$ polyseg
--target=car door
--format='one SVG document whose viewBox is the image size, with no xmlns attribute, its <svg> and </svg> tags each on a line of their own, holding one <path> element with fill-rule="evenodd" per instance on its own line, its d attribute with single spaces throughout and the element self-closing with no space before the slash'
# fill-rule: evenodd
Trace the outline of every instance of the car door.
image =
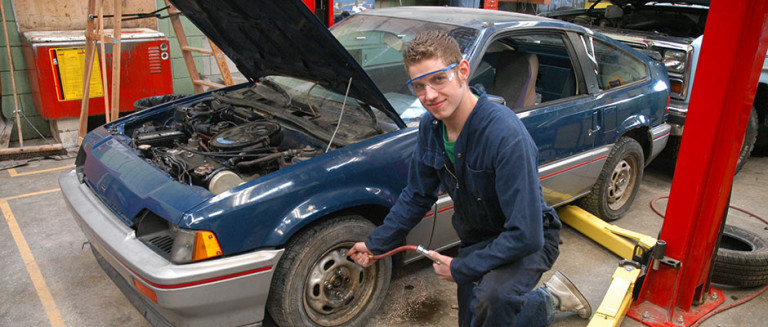
<svg viewBox="0 0 768 327">
<path fill-rule="evenodd" d="M 584 49 L 579 52 L 584 59 L 586 76 L 594 78 L 592 90 L 596 115 L 595 124 L 598 130 L 595 141 L 595 147 L 610 147 L 626 129 L 649 123 L 645 121 L 654 115 L 650 112 L 655 105 L 653 95 L 649 95 L 647 82 L 651 79 L 647 64 L 618 45 L 591 35 L 577 34 L 574 38 L 576 47 Z"/>
<path fill-rule="evenodd" d="M 493 101 L 504 103 L 520 117 L 539 148 L 539 173 L 545 200 L 552 205 L 564 202 L 588 191 L 596 178 L 589 174 L 590 152 L 593 148 L 597 134 L 590 131 L 596 130 L 593 120 L 595 115 L 593 101 L 587 90 L 579 58 L 568 34 L 558 30 L 536 29 L 522 31 L 499 32 L 487 42 L 471 62 L 473 72 L 469 82 L 471 86 L 486 92 Z M 430 247 L 441 248 L 455 243 L 457 238 L 452 226 L 453 203 L 447 197 L 436 204 L 433 238 Z"/>
<path fill-rule="evenodd" d="M 539 148 L 539 173 L 545 200 L 551 205 L 556 205 L 588 191 L 594 181 L 589 169 L 592 158 L 591 151 L 596 140 L 595 111 L 592 98 L 589 94 L 580 61 L 570 35 L 562 30 L 532 29 L 499 34 L 490 41 L 476 67 L 475 74 L 470 83 L 477 88 L 485 89 L 490 95 L 502 95 L 507 106 L 514 110 L 523 122 Z M 533 86 L 533 96 L 527 91 L 509 92 L 507 88 L 529 88 Z M 521 65 L 516 57 L 527 58 Z"/>
</svg>

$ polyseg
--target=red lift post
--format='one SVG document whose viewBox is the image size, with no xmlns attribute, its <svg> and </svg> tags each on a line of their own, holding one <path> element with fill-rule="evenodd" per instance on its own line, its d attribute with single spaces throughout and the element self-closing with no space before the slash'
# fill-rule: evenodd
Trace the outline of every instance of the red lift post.
<svg viewBox="0 0 768 327">
<path fill-rule="evenodd" d="M 742 1 L 712 0 L 690 105 L 692 109 L 688 114 L 677 166 L 673 181 L 665 219 L 659 239 L 666 241 L 665 260 L 655 269 L 649 270 L 638 298 L 628 313 L 631 317 L 647 325 L 658 326 L 688 326 L 724 301 L 722 291 L 710 287 L 709 276 L 714 252 L 729 199 L 737 159 L 755 95 L 758 79 L 768 44 L 768 1 Z"/>
<path fill-rule="evenodd" d="M 334 0 L 303 0 L 304 4 L 328 27 L 332 26 L 334 22 Z"/>
</svg>

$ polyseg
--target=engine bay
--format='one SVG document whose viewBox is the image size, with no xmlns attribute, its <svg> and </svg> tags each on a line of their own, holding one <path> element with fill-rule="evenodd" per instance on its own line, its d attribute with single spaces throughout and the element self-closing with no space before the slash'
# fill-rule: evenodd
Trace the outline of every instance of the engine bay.
<svg viewBox="0 0 768 327">
<path fill-rule="evenodd" d="M 247 106 L 232 104 L 222 98 L 227 95 L 220 95 L 191 105 L 175 106 L 170 117 L 163 121 L 152 120 L 144 122 L 131 133 L 132 145 L 143 159 L 165 171 L 181 183 L 204 187 L 213 193 L 218 194 L 247 181 L 324 153 L 327 145 L 319 139 L 283 123 L 268 112 Z"/>
<path fill-rule="evenodd" d="M 560 14 L 556 12 L 549 16 L 584 26 L 591 26 L 603 28 L 612 28 L 646 32 L 664 36 L 694 38 L 703 34 L 708 12 L 706 8 L 692 6 L 659 4 L 661 5 L 648 5 L 637 7 L 629 6 L 622 8 L 615 6 L 610 6 L 605 9 L 586 10 L 579 14 Z"/>
</svg>

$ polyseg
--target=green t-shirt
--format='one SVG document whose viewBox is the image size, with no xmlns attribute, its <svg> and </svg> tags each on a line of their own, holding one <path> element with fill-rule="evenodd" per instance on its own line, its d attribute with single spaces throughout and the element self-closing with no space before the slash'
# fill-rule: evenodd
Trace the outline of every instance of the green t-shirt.
<svg viewBox="0 0 768 327">
<path fill-rule="evenodd" d="M 443 126 L 443 141 L 445 150 L 451 162 L 451 163 L 455 165 L 455 158 L 454 151 L 455 141 L 448 141 L 446 128 L 444 124 Z"/>
</svg>

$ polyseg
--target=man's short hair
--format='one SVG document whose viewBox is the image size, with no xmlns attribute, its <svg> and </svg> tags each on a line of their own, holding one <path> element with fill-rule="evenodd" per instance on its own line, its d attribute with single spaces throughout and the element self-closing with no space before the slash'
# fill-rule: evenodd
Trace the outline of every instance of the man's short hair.
<svg viewBox="0 0 768 327">
<path fill-rule="evenodd" d="M 406 69 L 412 65 L 428 59 L 432 59 L 436 58 L 442 60 L 444 64 L 448 65 L 462 60 L 462 55 L 457 41 L 444 31 L 438 30 L 430 30 L 418 34 L 415 39 L 408 44 L 404 53 L 404 62 Z"/>
</svg>

